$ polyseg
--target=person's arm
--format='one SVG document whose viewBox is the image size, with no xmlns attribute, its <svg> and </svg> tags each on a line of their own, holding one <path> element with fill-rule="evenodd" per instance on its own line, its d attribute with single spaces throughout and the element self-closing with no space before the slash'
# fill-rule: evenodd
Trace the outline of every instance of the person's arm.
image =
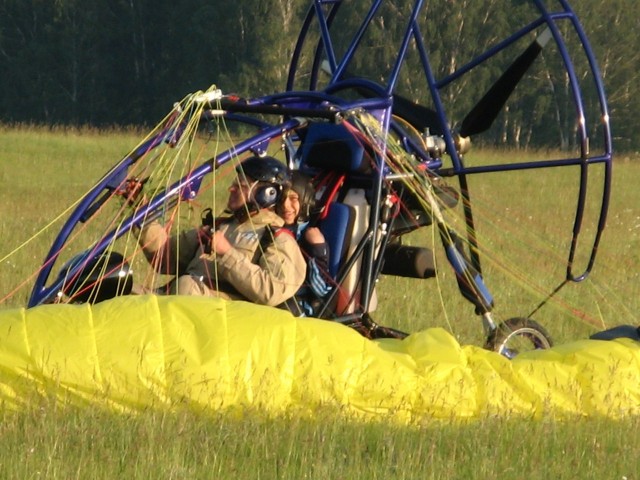
<svg viewBox="0 0 640 480">
<path fill-rule="evenodd" d="M 332 290 L 329 272 L 329 268 L 330 250 L 325 238 L 321 231 L 316 227 L 310 227 L 305 230 L 301 244 L 301 247 L 307 257 L 307 283 L 317 298 L 323 298 Z"/>
<path fill-rule="evenodd" d="M 154 221 L 144 227 L 141 231 L 140 236 L 138 241 L 142 248 L 144 255 L 153 267 L 158 273 L 173 275 L 178 273 L 186 267 L 195 254 L 202 241 L 197 229 L 185 231 L 175 236 L 169 236 L 165 227 L 158 222 Z"/>
<path fill-rule="evenodd" d="M 310 258 L 314 258 L 319 268 L 328 272 L 328 268 L 330 256 L 329 246 L 324 236 L 318 227 L 309 227 L 304 232 L 301 244 L 301 248 Z"/>
<path fill-rule="evenodd" d="M 231 284 L 236 290 L 250 301 L 271 306 L 277 306 L 295 295 L 304 282 L 306 271 L 306 264 L 296 241 L 290 234 L 283 231 L 278 231 L 275 236 L 274 241 L 268 246 L 257 264 L 252 263 L 250 258 L 231 246 L 222 256 L 217 256 L 218 275 Z M 220 255 L 220 250 L 216 250 L 216 254 Z"/>
</svg>

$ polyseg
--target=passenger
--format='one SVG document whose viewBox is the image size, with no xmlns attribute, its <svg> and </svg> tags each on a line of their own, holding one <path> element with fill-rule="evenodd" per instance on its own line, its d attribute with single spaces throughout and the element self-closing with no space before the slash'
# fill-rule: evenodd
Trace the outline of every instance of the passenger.
<svg viewBox="0 0 640 480">
<path fill-rule="evenodd" d="M 284 221 L 275 212 L 275 207 L 289 182 L 289 175 L 284 164 L 271 157 L 251 157 L 242 162 L 236 169 L 238 179 L 230 186 L 227 207 L 230 216 L 213 220 L 207 225 L 169 237 L 166 228 L 155 221 L 143 228 L 139 241 L 148 260 L 159 273 L 177 276 L 168 286 L 167 293 L 220 297 L 230 299 L 240 299 L 271 306 L 277 306 L 294 296 L 303 284 L 306 270 L 305 260 L 295 239 L 286 229 L 282 229 Z"/>
<path fill-rule="evenodd" d="M 305 285 L 296 295 L 297 303 L 301 310 L 293 313 L 300 315 L 313 316 L 318 312 L 323 300 L 331 290 L 328 273 L 329 255 L 329 247 L 320 229 L 309 225 L 310 216 L 315 203 L 315 190 L 310 177 L 298 171 L 292 171 L 290 187 L 285 190 L 276 210 L 279 215 L 284 219 L 285 227 L 291 231 L 297 239 L 307 263 L 307 272 Z"/>
</svg>

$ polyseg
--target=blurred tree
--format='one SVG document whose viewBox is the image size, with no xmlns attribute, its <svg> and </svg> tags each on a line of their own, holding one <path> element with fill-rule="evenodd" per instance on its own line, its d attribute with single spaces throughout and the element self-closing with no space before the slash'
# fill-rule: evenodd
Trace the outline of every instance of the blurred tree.
<svg viewBox="0 0 640 480">
<path fill-rule="evenodd" d="M 225 91 L 254 96 L 284 89 L 290 60 L 301 21 L 310 6 L 308 0 L 218 0 L 206 3 L 194 0 L 0 0 L 0 120 L 11 122 L 117 124 L 155 123 L 183 95 L 216 84 Z M 537 16 L 533 3 L 520 0 L 446 1 L 426 0 L 418 24 L 427 46 L 427 54 L 437 80 L 445 79 L 463 65 Z M 573 2 L 596 53 L 609 98 L 617 149 L 638 150 L 640 142 L 634 134 L 634 118 L 640 102 L 636 87 L 640 58 L 636 45 L 640 22 L 640 3 L 633 0 L 584 0 Z M 478 141 L 526 148 L 548 145 L 575 149 L 576 132 L 575 111 L 570 102 L 571 90 L 568 78 L 554 76 L 558 55 L 551 46 L 529 71 L 492 126 Z M 413 0 L 396 0 L 385 4 L 361 40 L 361 49 L 349 68 L 351 72 L 385 82 L 403 37 Z M 534 37 L 528 36 L 512 48 L 506 50 L 439 91 L 450 121 L 455 127 Z M 397 90 L 415 101 L 431 104 L 430 94 L 422 75 L 419 54 L 413 41 L 408 46 L 409 57 L 397 81 Z M 349 41 L 370 5 L 370 0 L 351 0 L 344 3 L 331 31 L 337 40 L 337 56 L 343 55 Z M 580 86 L 590 104 L 595 104 L 595 87 L 582 81 L 587 65 L 577 60 Z M 602 120 L 596 117 L 587 119 L 590 135 L 597 139 Z M 562 33 L 573 42 L 568 28 L 563 26 Z"/>
</svg>

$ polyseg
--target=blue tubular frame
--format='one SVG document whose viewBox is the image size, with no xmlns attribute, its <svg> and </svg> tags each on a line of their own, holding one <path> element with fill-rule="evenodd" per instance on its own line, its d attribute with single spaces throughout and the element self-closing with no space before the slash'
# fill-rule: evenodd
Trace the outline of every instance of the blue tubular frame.
<svg viewBox="0 0 640 480">
<path fill-rule="evenodd" d="M 283 132 L 291 130 L 300 125 L 301 120 L 296 117 L 277 125 L 273 125 L 242 113 L 255 113 L 297 115 L 331 119 L 335 120 L 339 112 L 329 100 L 340 101 L 316 92 L 301 92 L 297 94 L 280 94 L 251 100 L 245 103 L 228 102 L 223 105 L 226 109 L 225 118 L 263 129 L 257 135 L 245 140 L 198 167 L 187 176 L 175 183 L 152 199 L 150 203 L 141 209 L 123 223 L 104 236 L 89 249 L 80 254 L 74 267 L 66 274 L 66 278 L 73 278 L 75 274 L 83 270 L 91 259 L 107 250 L 110 244 L 130 231 L 133 226 L 144 220 L 148 220 L 158 216 L 162 207 L 173 201 L 194 199 L 197 194 L 203 177 L 233 158 L 250 150 L 260 149 L 261 145 L 281 136 Z M 161 131 L 145 142 L 132 153 L 124 158 L 105 175 L 84 197 L 65 223 L 53 243 L 37 276 L 28 305 L 30 307 L 49 302 L 58 294 L 64 283 L 64 279 L 58 279 L 48 286 L 46 284 L 59 255 L 78 223 L 86 221 L 97 208 L 112 195 L 127 177 L 127 170 L 144 155 L 167 141 L 176 139 L 183 132 L 166 129 Z M 203 121 L 216 115 L 206 110 L 203 115 Z M 375 104 L 375 99 L 362 104 Z"/>
<path fill-rule="evenodd" d="M 127 233 L 138 223 L 157 217 L 163 207 L 172 202 L 196 198 L 203 177 L 235 157 L 266 141 L 269 141 L 281 135 L 283 130 L 290 130 L 300 125 L 300 119 L 292 119 L 279 125 L 273 126 L 246 140 L 197 167 L 187 176 L 178 181 L 152 199 L 148 204 L 138 210 L 123 223 L 112 230 L 87 250 L 80 255 L 74 267 L 67 273 L 66 278 L 72 278 L 85 267 L 92 258 L 106 251 L 113 242 Z M 127 169 L 132 165 L 144 154 L 160 145 L 167 137 L 166 133 L 162 132 L 143 144 L 134 154 L 124 158 L 85 196 L 62 228 L 53 244 L 37 277 L 28 305 L 30 307 L 49 302 L 56 296 L 63 286 L 65 279 L 58 279 L 48 286 L 46 284 L 54 264 L 73 230 L 84 215 L 105 190 L 109 191 L 114 181 L 125 178 Z M 255 124 L 251 121 L 246 123 Z"/>
<path fill-rule="evenodd" d="M 570 80 L 575 108 L 579 119 L 580 157 L 553 160 L 524 162 L 507 165 L 487 165 L 480 167 L 467 167 L 456 147 L 455 132 L 448 128 L 442 128 L 447 151 L 452 161 L 453 168 L 433 168 L 440 176 L 457 176 L 464 192 L 468 192 L 466 185 L 466 175 L 484 173 L 566 166 L 581 166 L 580 185 L 570 248 L 567 263 L 566 280 L 576 282 L 584 280 L 592 269 L 608 211 L 611 186 L 612 158 L 612 144 L 608 110 L 603 84 L 594 55 L 580 22 L 566 0 L 557 0 L 561 10 L 552 12 L 544 4 L 543 0 L 533 0 L 541 16 L 442 79 L 436 79 L 429 62 L 429 55 L 416 20 L 423 6 L 422 0 L 416 0 L 406 32 L 399 48 L 397 58 L 386 85 L 378 86 L 383 96 L 392 96 L 410 38 L 414 38 L 441 127 L 449 124 L 440 95 L 440 90 L 543 25 L 550 29 Z M 373 0 L 370 10 L 341 60 L 336 59 L 329 30 L 342 0 L 314 0 L 302 28 L 291 62 L 287 86 L 290 91 L 293 87 L 303 45 L 315 17 L 320 25 L 321 39 L 317 45 L 311 73 L 310 88 L 315 90 L 322 56 L 326 51 L 333 73 L 327 91 L 334 91 L 342 87 L 361 86 L 373 90 L 366 79 L 343 79 L 346 70 L 369 23 L 382 4 L 384 0 Z M 590 156 L 589 139 L 582 95 L 573 64 L 557 25 L 558 21 L 569 21 L 577 35 L 588 62 L 599 100 L 604 140 L 604 149 L 602 155 Z M 603 163 L 605 169 L 602 200 L 597 229 L 587 265 L 581 273 L 574 272 L 574 262 L 584 216 L 588 187 L 588 166 Z M 470 207 L 465 211 L 470 245 L 475 247 L 473 218 Z M 472 260 L 475 268 L 481 267 L 472 247 Z M 323 14 L 322 5 L 332 5 L 328 15 Z M 379 119 L 385 124 L 385 115 L 378 115 Z M 469 198 L 465 198 L 465 207 L 471 204 Z M 423 160 L 429 161 L 427 154 Z"/>
<path fill-rule="evenodd" d="M 467 175 L 496 172 L 568 166 L 580 166 L 580 186 L 567 265 L 566 280 L 577 282 L 584 280 L 592 269 L 607 214 L 611 186 L 612 148 L 608 109 L 602 82 L 594 56 L 581 25 L 566 0 L 557 0 L 560 11 L 550 11 L 543 0 L 532 0 L 541 15 L 444 78 L 437 79 L 431 67 L 428 48 L 420 31 L 418 20 L 424 8 L 423 0 L 415 0 L 386 85 L 364 78 L 345 78 L 346 72 L 372 20 L 386 0 L 372 0 L 368 12 L 352 38 L 342 58 L 338 58 L 331 38 L 331 29 L 344 0 L 311 0 L 311 5 L 302 26 L 291 60 L 285 92 L 237 102 L 223 102 L 224 117 L 260 128 L 260 132 L 199 166 L 188 175 L 155 197 L 152 201 L 98 241 L 85 253 L 68 275 L 79 272 L 91 258 L 104 252 L 113 241 L 127 233 L 136 224 L 155 215 L 169 202 L 194 198 L 198 191 L 203 177 L 232 158 L 251 150 L 260 152 L 262 145 L 301 126 L 303 122 L 298 117 L 340 120 L 341 112 L 363 109 L 374 115 L 386 131 L 402 132 L 402 127 L 392 117 L 396 84 L 410 44 L 414 41 L 442 133 L 447 155 L 451 158 L 451 167 L 443 168 L 441 156 L 424 150 L 409 138 L 403 138 L 404 144 L 426 167 L 439 176 L 456 176 L 461 185 L 472 265 L 480 273 L 480 263 L 476 250 L 474 222 L 467 187 Z M 457 148 L 457 133 L 446 126 L 450 123 L 440 95 L 441 90 L 484 62 L 545 25 L 549 28 L 569 76 L 576 113 L 580 120 L 580 157 L 476 167 L 467 167 Z M 61 290 L 62 279 L 46 285 L 53 267 L 76 225 L 90 216 L 126 178 L 128 169 L 142 156 L 181 132 L 163 130 L 113 167 L 85 197 L 68 219 L 55 240 L 38 275 L 30 298 L 29 307 L 48 302 Z M 578 37 L 590 68 L 600 106 L 604 139 L 604 150 L 601 155 L 589 156 L 589 139 L 582 96 L 574 67 L 557 25 L 558 21 L 569 21 Z M 588 166 L 601 163 L 605 165 L 604 185 L 597 230 L 588 262 L 583 272 L 574 273 L 574 262 L 585 210 L 588 188 Z M 357 253 L 362 256 L 362 302 L 365 314 L 368 309 L 374 282 L 380 266 L 380 258 L 376 258 L 375 233 L 379 227 L 381 202 L 373 200 L 368 230 Z M 294 87 L 304 48 L 313 27 L 318 28 L 319 40 L 314 46 L 308 90 L 296 91 Z M 381 199 L 386 174 L 384 148 L 383 153 L 376 155 L 377 173 L 372 185 L 374 198 Z M 348 102 L 337 95 L 339 91 L 360 88 L 373 92 L 372 97 Z M 318 89 L 322 60 L 326 57 L 332 72 L 328 86 L 323 90 Z M 284 115 L 284 123 L 264 122 L 248 115 L 255 113 Z"/>
<path fill-rule="evenodd" d="M 136 163 L 139 158 L 165 141 L 168 132 L 163 131 L 144 143 L 131 155 L 124 158 L 105 175 L 81 201 L 64 225 L 54 241 L 36 279 L 28 304 L 29 308 L 49 300 L 51 294 L 50 290 L 44 287 L 58 256 L 73 230 L 89 210 L 104 197 L 105 191 L 114 190 L 126 177 L 126 173 L 129 167 Z M 75 274 L 83 268 L 90 257 L 90 252 L 87 252 L 80 261 L 78 267 L 71 273 Z M 54 293 L 58 292 L 59 286 L 56 287 Z M 95 251 L 100 254 L 103 251 Z"/>
</svg>

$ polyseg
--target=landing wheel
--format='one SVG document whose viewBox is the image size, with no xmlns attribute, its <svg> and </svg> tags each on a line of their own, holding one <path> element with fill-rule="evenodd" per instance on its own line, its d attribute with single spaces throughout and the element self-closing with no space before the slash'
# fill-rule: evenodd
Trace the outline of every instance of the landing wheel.
<svg viewBox="0 0 640 480">
<path fill-rule="evenodd" d="M 490 333 L 486 343 L 485 348 L 495 351 L 510 359 L 525 351 L 550 348 L 554 343 L 547 331 L 539 324 L 531 319 L 523 318 L 512 318 L 499 325 L 495 330 Z"/>
</svg>

